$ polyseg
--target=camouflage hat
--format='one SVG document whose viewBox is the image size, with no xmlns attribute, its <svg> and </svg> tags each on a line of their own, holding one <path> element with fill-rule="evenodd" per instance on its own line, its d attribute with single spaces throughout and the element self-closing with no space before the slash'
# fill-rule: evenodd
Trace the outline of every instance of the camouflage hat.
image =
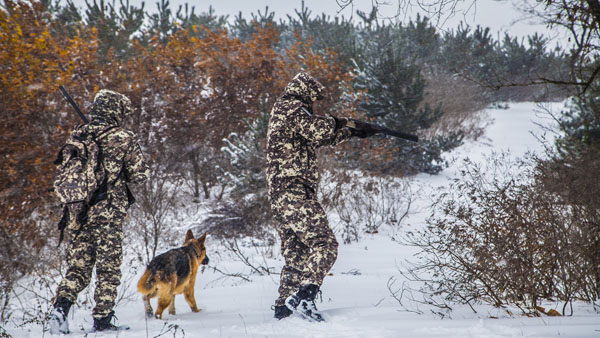
<svg viewBox="0 0 600 338">
<path fill-rule="evenodd" d="M 310 75 L 304 72 L 300 72 L 289 82 L 285 89 L 285 93 L 299 97 L 307 103 L 311 103 L 315 101 L 324 97 L 325 91 L 325 87 Z"/>
<path fill-rule="evenodd" d="M 126 96 L 114 91 L 103 89 L 96 94 L 94 100 L 94 104 L 92 110 L 92 118 L 104 120 L 118 124 L 127 116 L 132 112 L 131 103 L 130 99 Z"/>
</svg>

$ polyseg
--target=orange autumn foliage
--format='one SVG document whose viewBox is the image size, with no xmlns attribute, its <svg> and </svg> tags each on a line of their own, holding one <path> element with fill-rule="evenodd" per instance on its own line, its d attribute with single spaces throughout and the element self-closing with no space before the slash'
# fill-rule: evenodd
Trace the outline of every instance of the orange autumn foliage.
<svg viewBox="0 0 600 338">
<path fill-rule="evenodd" d="M 301 70 L 309 71 L 331 89 L 331 97 L 337 97 L 342 89 L 350 83 L 350 75 L 342 73 L 342 69 L 333 62 L 335 55 L 330 52 L 323 54 L 312 53 L 309 42 L 305 43 L 299 42 L 283 55 L 277 53 L 278 34 L 277 29 L 257 27 L 257 31 L 249 41 L 244 42 L 229 36 L 226 30 L 212 32 L 203 28 L 193 27 L 187 30 L 180 30 L 169 38 L 165 46 L 157 38 L 153 40 L 151 48 L 146 48 L 138 44 L 141 57 L 129 60 L 128 70 L 133 77 L 143 79 L 152 79 L 151 83 L 143 81 L 133 84 L 133 91 L 146 97 L 145 112 L 161 107 L 159 115 L 169 117 L 166 122 L 181 131 L 193 127 L 198 129 L 193 131 L 193 140 L 201 140 L 219 147 L 221 140 L 232 132 L 241 132 L 245 127 L 244 119 L 255 119 L 262 110 L 263 104 L 270 108 L 277 97 L 294 74 Z M 336 102 L 328 101 L 323 104 L 325 110 L 331 108 Z M 200 31 L 204 33 L 202 38 L 198 37 Z M 343 110 L 340 115 L 348 113 Z M 150 98 L 149 93 L 155 94 Z"/>
<path fill-rule="evenodd" d="M 131 97 L 134 108 L 133 117 L 125 124 L 137 133 L 154 170 L 180 170 L 172 161 L 195 161 L 205 153 L 187 158 L 179 155 L 191 144 L 202 144 L 201 152 L 210 149 L 218 154 L 225 138 L 231 133 L 246 131 L 246 120 L 252 120 L 270 108 L 289 80 L 300 70 L 309 71 L 329 89 L 330 99 L 319 103 L 316 110 L 323 113 L 330 111 L 342 116 L 352 115 L 352 105 L 335 101 L 342 92 L 350 92 L 351 75 L 342 71 L 332 52 L 312 52 L 311 41 L 299 41 L 285 52 L 278 49 L 278 31 L 271 27 L 256 27 L 256 33 L 246 42 L 230 36 L 226 30 L 213 32 L 203 27 L 182 28 L 167 38 L 166 44 L 155 38 L 146 43 L 131 40 L 133 54 L 119 59 L 109 50 L 100 61 L 98 50 L 98 33 L 92 28 L 78 27 L 76 36 L 69 38 L 52 36 L 48 26 L 51 21 L 38 1 L 9 0 L 5 10 L 0 9 L 0 166 L 0 224 L 2 235 L 27 237 L 39 246 L 44 246 L 46 236 L 39 233 L 41 223 L 52 228 L 57 221 L 57 202 L 49 190 L 55 169 L 52 163 L 55 155 L 67 135 L 80 120 L 58 90 L 59 84 L 64 84 L 85 113 L 89 112 L 94 94 L 101 88 L 113 89 Z M 165 158 L 161 153 L 175 153 Z"/>
<path fill-rule="evenodd" d="M 49 154 L 55 153 L 57 126 L 50 123 L 54 118 L 52 111 L 56 111 L 55 98 L 55 84 L 59 79 L 68 77 L 68 72 L 61 70 L 60 66 L 66 58 L 50 35 L 39 3 L 28 4 L 23 2 L 6 1 L 6 11 L 0 11 L 0 99 L 1 103 L 0 134 L 0 222 L 3 236 L 10 236 L 17 232 L 31 241 L 32 245 L 42 245 L 43 241 L 37 239 L 36 223 L 32 213 L 45 204 L 48 198 L 49 174 L 54 169 Z"/>
</svg>

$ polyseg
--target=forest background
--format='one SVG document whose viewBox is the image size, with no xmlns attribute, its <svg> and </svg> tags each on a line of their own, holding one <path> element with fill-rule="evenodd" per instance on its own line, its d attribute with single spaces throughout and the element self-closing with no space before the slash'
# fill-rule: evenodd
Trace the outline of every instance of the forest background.
<svg viewBox="0 0 600 338">
<path fill-rule="evenodd" d="M 226 240 L 248 237 L 263 241 L 275 241 L 264 181 L 264 146 L 269 110 L 291 77 L 301 70 L 308 71 L 326 86 L 329 98 L 315 105 L 316 112 L 363 119 L 407 132 L 418 133 L 422 141 L 418 145 L 395 139 L 353 140 L 339 148 L 321 150 L 321 168 L 331 185 L 320 194 L 327 209 L 347 203 L 346 186 L 351 175 L 397 179 L 419 173 L 438 174 L 447 164 L 443 155 L 469 139 L 478 139 L 487 123 L 477 112 L 490 105 L 508 101 L 554 101 L 574 97 L 572 103 L 556 118 L 563 134 L 549 149 L 548 158 L 533 160 L 530 197 L 540 193 L 548 203 L 540 213 L 553 216 L 542 221 L 560 223 L 569 218 L 569 245 L 581 248 L 575 257 L 555 257 L 571 263 L 585 261 L 577 275 L 579 282 L 563 298 L 596 301 L 600 292 L 599 253 L 598 200 L 590 187 L 599 185 L 590 174 L 597 166 L 599 120 L 596 105 L 598 88 L 595 44 L 587 49 L 560 49 L 538 34 L 521 39 L 511 36 L 493 37 L 488 28 L 463 25 L 442 33 L 425 16 L 404 22 L 378 19 L 376 9 L 351 20 L 314 15 L 304 6 L 285 19 L 276 20 L 270 12 L 227 18 L 211 10 L 197 14 L 192 6 L 171 8 L 167 0 L 161 0 L 153 12 L 121 2 L 88 1 L 83 13 L 71 2 L 4 0 L 0 12 L 0 158 L 0 310 L 3 321 L 10 317 L 15 284 L 24 277 L 60 272 L 62 249 L 56 250 L 58 234 L 56 227 L 61 210 L 50 189 L 54 171 L 53 158 L 69 133 L 80 121 L 57 88 L 63 84 L 86 114 L 98 89 L 107 88 L 121 92 L 132 100 L 134 112 L 125 126 L 135 132 L 152 170 L 149 183 L 134 190 L 138 201 L 127 224 L 141 249 L 138 260 L 146 262 L 178 241 L 169 226 L 186 205 L 208 205 L 211 216 L 198 222 L 197 229 Z M 540 274 L 541 291 L 528 290 L 508 301 L 523 302 L 535 312 L 536 299 L 556 296 L 563 284 L 548 281 L 547 270 L 560 275 L 556 263 Z M 379 223 L 348 222 L 341 235 L 345 242 L 356 241 L 363 232 L 375 233 Z M 515 207 L 519 213 L 530 213 L 508 198 L 483 199 L 486 207 Z M 472 226 L 483 224 L 472 215 L 447 208 L 441 210 Z M 565 22 L 589 23 L 593 43 L 597 40 L 598 21 L 574 15 Z M 367 195 L 378 189 L 359 180 L 355 183 Z M 509 298 L 484 289 L 485 294 L 500 304 Z M 536 257 L 549 247 L 532 247 L 531 257 Z M 432 221 L 432 228 L 443 232 L 446 225 Z M 492 187 L 487 193 L 505 193 L 507 188 Z M 523 226 L 521 220 L 504 222 L 505 226 Z M 592 6 L 578 9 L 593 18 Z M 458 239 L 458 234 L 436 233 Z M 591 80 L 577 83 L 573 78 Z"/>
</svg>

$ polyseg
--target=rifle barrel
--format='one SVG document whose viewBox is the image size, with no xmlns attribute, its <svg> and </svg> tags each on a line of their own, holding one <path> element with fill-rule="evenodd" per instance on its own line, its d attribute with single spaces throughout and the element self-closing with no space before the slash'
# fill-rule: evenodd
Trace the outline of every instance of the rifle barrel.
<svg viewBox="0 0 600 338">
<path fill-rule="evenodd" d="M 418 136 L 416 135 L 406 133 L 399 131 L 392 130 L 384 127 L 378 126 L 376 126 L 380 133 L 404 139 L 413 142 L 418 143 L 419 141 Z"/>
<path fill-rule="evenodd" d="M 60 84 L 59 88 L 68 101 L 72 106 L 86 125 L 89 121 L 81 111 L 78 106 L 68 93 L 65 87 L 61 85 Z"/>
<path fill-rule="evenodd" d="M 351 128 L 355 128 L 355 122 L 367 123 L 379 133 L 382 134 L 396 137 L 413 142 L 418 143 L 419 141 L 418 136 L 413 134 L 405 133 L 400 131 L 392 130 L 388 128 L 378 125 L 360 121 L 352 119 L 348 119 L 348 123 L 347 126 Z"/>
</svg>

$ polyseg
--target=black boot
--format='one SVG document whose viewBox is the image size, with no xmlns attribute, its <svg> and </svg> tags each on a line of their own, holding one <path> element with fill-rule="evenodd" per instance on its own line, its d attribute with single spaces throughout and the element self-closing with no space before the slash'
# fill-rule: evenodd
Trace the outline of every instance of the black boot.
<svg viewBox="0 0 600 338">
<path fill-rule="evenodd" d="M 128 330 L 130 326 L 124 325 L 120 326 L 114 325 L 112 322 L 117 319 L 116 318 L 114 314 L 114 311 L 111 311 L 106 317 L 100 318 L 99 319 L 94 317 L 93 330 L 94 331 L 113 331 Z"/>
<path fill-rule="evenodd" d="M 288 317 L 294 312 L 289 309 L 288 309 L 286 305 L 275 305 L 271 308 L 274 310 L 274 318 L 280 320 Z"/>
<path fill-rule="evenodd" d="M 288 309 L 308 320 L 320 322 L 324 320 L 322 315 L 316 307 L 314 300 L 319 292 L 319 286 L 315 284 L 308 284 L 301 286 L 299 290 L 291 296 L 286 299 L 286 305 Z"/>
<path fill-rule="evenodd" d="M 54 309 L 50 315 L 49 321 L 50 331 L 52 335 L 66 334 L 70 333 L 68 326 L 67 316 L 73 303 L 69 300 L 63 297 L 58 296 L 56 300 L 54 305 Z"/>
</svg>

